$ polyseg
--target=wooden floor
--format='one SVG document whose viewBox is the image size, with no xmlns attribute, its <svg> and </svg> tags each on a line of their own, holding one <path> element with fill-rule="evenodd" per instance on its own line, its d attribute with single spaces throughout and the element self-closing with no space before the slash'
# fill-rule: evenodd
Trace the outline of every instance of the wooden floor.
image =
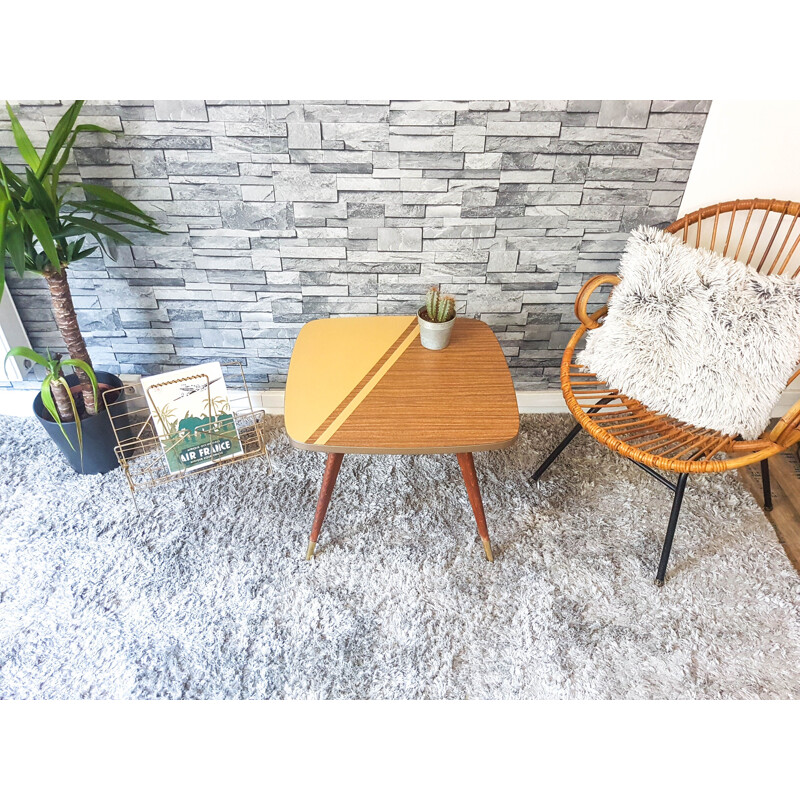
<svg viewBox="0 0 800 800">
<path fill-rule="evenodd" d="M 773 525 L 788 557 L 796 569 L 800 572 L 800 462 L 796 448 L 791 449 L 769 459 L 773 510 L 765 514 Z M 763 507 L 763 498 L 760 465 L 756 464 L 738 470 L 743 483 L 755 497 L 759 505 Z"/>
</svg>

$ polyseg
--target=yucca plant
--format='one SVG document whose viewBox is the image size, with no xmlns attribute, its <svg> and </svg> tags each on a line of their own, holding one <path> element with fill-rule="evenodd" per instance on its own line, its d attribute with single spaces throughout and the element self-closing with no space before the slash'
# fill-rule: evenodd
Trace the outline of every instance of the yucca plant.
<svg viewBox="0 0 800 800">
<path fill-rule="evenodd" d="M 5 356 L 4 363 L 11 357 L 21 357 L 30 360 L 45 368 L 45 375 L 41 388 L 42 403 L 61 430 L 71 449 L 75 449 L 62 424 L 66 421 L 74 421 L 76 425 L 76 435 L 81 456 L 83 451 L 83 440 L 80 416 L 73 394 L 63 373 L 62 367 L 71 365 L 76 371 L 80 369 L 90 382 L 93 401 L 96 408 L 98 401 L 98 383 L 92 367 L 86 362 L 80 359 L 62 359 L 60 353 L 52 357 L 48 349 L 46 357 L 27 347 L 20 347 L 11 348 Z M 55 392 L 56 386 L 60 390 Z"/>
<path fill-rule="evenodd" d="M 26 164 L 23 175 L 17 175 L 0 159 L 0 257 L 4 261 L 7 253 L 14 268 L 21 277 L 28 271 L 43 276 L 49 286 L 55 320 L 79 378 L 87 414 L 96 414 L 97 407 L 92 376 L 81 364 L 92 365 L 77 319 L 67 278 L 67 268 L 73 263 L 94 254 L 98 246 L 107 252 L 105 240 L 132 245 L 131 240 L 113 226 L 122 224 L 161 234 L 154 219 L 108 187 L 81 182 L 71 182 L 62 185 L 61 176 L 79 134 L 87 132 L 113 133 L 97 125 L 76 123 L 84 101 L 75 101 L 56 125 L 42 153 L 37 152 L 10 105 L 6 106 L 17 148 Z M 60 381 L 50 380 L 53 396 L 60 408 L 68 409 L 67 391 Z M 5 280 L 3 265 L 0 265 L 0 299 L 4 290 Z"/>
<path fill-rule="evenodd" d="M 426 303 L 425 307 L 430 321 L 440 323 L 447 322 L 455 317 L 455 298 L 451 296 L 442 294 L 437 287 L 431 287 L 428 291 L 426 297 Z"/>
</svg>

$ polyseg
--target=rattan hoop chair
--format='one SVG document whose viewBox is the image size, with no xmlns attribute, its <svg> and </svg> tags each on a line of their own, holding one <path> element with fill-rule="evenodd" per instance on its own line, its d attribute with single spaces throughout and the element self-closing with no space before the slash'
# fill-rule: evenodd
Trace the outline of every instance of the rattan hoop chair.
<svg viewBox="0 0 800 800">
<path fill-rule="evenodd" d="M 616 274 L 596 275 L 582 287 L 575 301 L 575 312 L 581 324 L 567 344 L 561 363 L 561 387 L 568 407 L 578 423 L 533 474 L 537 481 L 582 428 L 604 445 L 634 462 L 675 493 L 655 583 L 663 586 L 686 483 L 690 474 L 721 472 L 760 462 L 765 510 L 771 510 L 771 499 L 768 459 L 800 441 L 800 402 L 796 403 L 771 429 L 752 442 L 726 436 L 717 431 L 695 427 L 655 412 L 597 379 L 595 375 L 583 371 L 575 350 L 586 331 L 599 327 L 607 311 L 607 305 L 591 313 L 586 308 L 594 291 L 604 285 L 616 286 L 620 280 Z M 800 202 L 752 199 L 728 202 L 706 207 L 685 216 L 665 229 L 692 246 L 710 249 L 752 265 L 763 274 L 791 275 L 795 280 L 800 274 Z M 661 471 L 679 473 L 676 481 L 669 480 Z M 800 374 L 799 368 L 790 379 L 789 384 Z"/>
</svg>

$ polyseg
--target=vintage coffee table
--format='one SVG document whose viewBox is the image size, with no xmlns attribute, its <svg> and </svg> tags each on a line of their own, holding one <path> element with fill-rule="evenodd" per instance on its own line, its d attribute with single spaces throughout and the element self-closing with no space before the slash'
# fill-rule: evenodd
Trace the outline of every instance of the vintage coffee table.
<svg viewBox="0 0 800 800">
<path fill-rule="evenodd" d="M 306 557 L 312 558 L 344 454 L 413 454 L 456 453 L 488 561 L 494 561 L 472 452 L 505 448 L 518 437 L 519 413 L 511 376 L 498 340 L 486 324 L 478 320 L 457 318 L 448 348 L 437 352 L 421 347 L 416 316 L 377 316 L 313 320 L 299 332 L 289 367 L 285 399 L 285 425 L 294 447 L 328 453 L 328 457 Z"/>
</svg>

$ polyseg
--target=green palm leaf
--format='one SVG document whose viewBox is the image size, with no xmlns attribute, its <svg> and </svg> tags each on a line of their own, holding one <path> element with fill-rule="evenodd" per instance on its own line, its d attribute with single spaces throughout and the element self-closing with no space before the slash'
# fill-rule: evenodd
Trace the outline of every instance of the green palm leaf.
<svg viewBox="0 0 800 800">
<path fill-rule="evenodd" d="M 35 174 L 28 168 L 26 168 L 26 175 L 28 179 L 28 192 L 26 195 L 30 194 L 30 199 L 33 199 L 41 210 L 46 218 L 53 220 L 57 220 L 57 211 L 54 203 L 42 184 Z"/>
<path fill-rule="evenodd" d="M 10 349 L 6 354 L 4 362 L 10 357 L 21 357 L 32 361 L 43 367 L 48 368 L 49 363 L 47 359 L 30 348 L 23 346 L 18 346 Z"/>
<path fill-rule="evenodd" d="M 53 268 L 60 271 L 61 264 L 53 237 L 43 213 L 39 208 L 27 208 L 21 210 L 21 214 L 28 223 L 43 249 Z"/>
<path fill-rule="evenodd" d="M 104 236 L 114 241 L 130 245 L 134 243 L 124 235 L 113 229 L 94 220 L 82 217 L 70 216 L 70 224 L 93 236 L 102 246 L 99 236 Z"/>
<path fill-rule="evenodd" d="M 5 268 L 4 264 L 5 244 L 5 232 L 9 206 L 10 206 L 10 200 L 6 198 L 0 198 L 0 299 L 3 295 L 5 286 Z"/>
<path fill-rule="evenodd" d="M 53 419 L 58 425 L 62 433 L 73 451 L 76 450 L 68 436 L 58 413 L 52 393 L 51 384 L 54 379 L 54 375 L 48 374 L 42 383 L 41 394 L 43 404 Z M 67 386 L 68 394 L 71 396 L 68 385 Z M 74 409 L 74 400 L 70 400 Z M 82 439 L 79 435 L 79 443 Z"/>
<path fill-rule="evenodd" d="M 72 204 L 76 211 L 82 211 L 97 215 L 138 228 L 143 229 L 156 233 L 164 233 L 156 227 L 154 222 L 136 218 L 132 218 L 116 211 L 112 211 L 107 209 L 101 205 L 89 202 L 79 202 Z"/>
<path fill-rule="evenodd" d="M 82 132 L 98 132 L 116 136 L 114 132 L 108 130 L 100 126 L 89 124 L 81 124 L 76 127 L 67 141 L 61 156 L 54 166 L 52 176 L 53 187 L 52 191 L 55 193 L 60 174 L 67 162 L 71 151 L 75 143 L 78 134 Z"/>
<path fill-rule="evenodd" d="M 59 187 L 60 174 L 67 165 L 78 135 L 90 132 L 118 135 L 101 126 L 89 123 L 77 124 L 84 101 L 75 101 L 67 109 L 54 128 L 41 155 L 36 151 L 22 125 L 8 104 L 7 109 L 17 147 L 27 165 L 24 180 L 0 160 L 0 261 L 7 253 L 16 271 L 22 276 L 26 270 L 42 273 L 61 271 L 64 266 L 97 252 L 95 245 L 85 247 L 84 240 L 88 237 L 105 250 L 108 241 L 131 245 L 131 239 L 118 229 L 122 225 L 154 233 L 165 233 L 157 225 L 155 218 L 106 185 L 74 183 L 64 189 Z M 66 198 L 72 188 L 84 190 L 78 201 Z M 5 275 L 0 277 L 0 296 L 5 289 Z"/>
<path fill-rule="evenodd" d="M 95 373 L 92 367 L 83 360 L 74 358 L 62 360 L 61 364 L 76 367 L 82 370 L 89 377 L 93 390 L 95 405 L 96 407 L 99 403 L 98 394 L 99 391 L 98 384 Z"/>
<path fill-rule="evenodd" d="M 26 269 L 25 244 L 21 228 L 18 225 L 8 226 L 6 233 L 6 247 L 11 259 L 13 265 L 20 277 L 23 277 Z"/>
<path fill-rule="evenodd" d="M 96 198 L 93 204 L 104 206 L 112 210 L 120 211 L 132 215 L 140 217 L 153 223 L 155 219 L 150 216 L 110 188 L 102 186 L 90 184 L 80 184 L 86 194 Z"/>
<path fill-rule="evenodd" d="M 73 128 L 83 105 L 83 101 L 75 101 L 59 121 L 50 136 L 36 173 L 38 178 L 42 180 L 50 168 Z"/>
<path fill-rule="evenodd" d="M 40 159 L 27 134 L 11 108 L 10 104 L 6 101 L 6 107 L 12 126 L 12 130 L 17 147 L 20 153 L 31 168 L 35 170 L 40 166 Z"/>
<path fill-rule="evenodd" d="M 76 427 L 76 432 L 81 462 L 83 466 L 83 441 L 81 421 L 72 392 L 68 383 L 63 376 L 59 376 L 57 380 L 64 388 L 71 405 L 73 416 Z M 68 438 L 71 447 L 74 451 L 74 448 Z M 66 435 L 62 425 L 62 432 Z"/>
<path fill-rule="evenodd" d="M 28 347 L 20 346 L 11 349 L 6 353 L 4 364 L 10 357 L 18 357 L 28 359 L 45 368 L 47 374 L 42 382 L 41 393 L 42 403 L 52 418 L 58 425 L 62 433 L 74 452 L 75 448 L 68 436 L 59 414 L 52 391 L 52 384 L 56 383 L 64 388 L 72 410 L 80 454 L 83 460 L 83 439 L 81 422 L 75 400 L 68 382 L 61 372 L 62 366 L 66 365 L 83 370 L 88 376 L 91 381 L 96 407 L 98 403 L 99 388 L 94 371 L 90 365 L 81 359 L 68 359 L 61 361 L 60 356 L 50 357 L 49 350 L 47 358 Z"/>
<path fill-rule="evenodd" d="M 25 188 L 24 182 L 0 160 L 0 179 L 3 184 L 7 198 L 11 199 L 11 194 L 10 189 L 14 189 L 19 192 L 24 192 Z"/>
</svg>

